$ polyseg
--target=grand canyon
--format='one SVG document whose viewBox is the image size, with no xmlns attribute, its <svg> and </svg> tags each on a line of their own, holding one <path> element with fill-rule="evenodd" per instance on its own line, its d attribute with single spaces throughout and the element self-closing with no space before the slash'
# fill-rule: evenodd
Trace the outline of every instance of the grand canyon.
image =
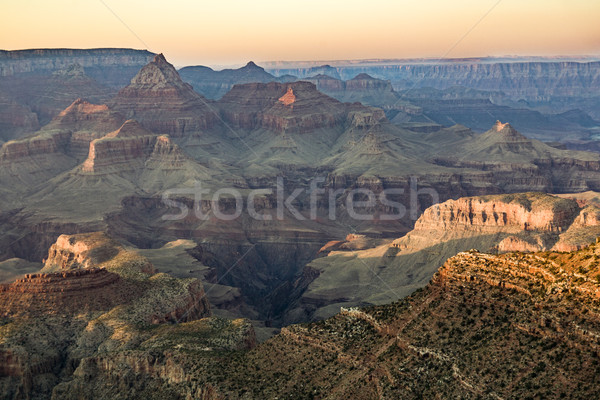
<svg viewBox="0 0 600 400">
<path fill-rule="evenodd" d="M 176 63 L 162 53 L 128 48 L 44 48 L 0 51 L 0 399 L 584 399 L 600 397 L 600 56 L 510 56 L 298 61 L 249 61 L 225 68 Z"/>
</svg>

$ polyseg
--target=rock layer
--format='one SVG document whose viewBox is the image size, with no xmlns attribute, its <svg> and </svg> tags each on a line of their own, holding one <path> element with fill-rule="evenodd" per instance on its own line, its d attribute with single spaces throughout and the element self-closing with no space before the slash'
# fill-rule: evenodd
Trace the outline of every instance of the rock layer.
<svg viewBox="0 0 600 400">
<path fill-rule="evenodd" d="M 213 108 L 208 101 L 194 91 L 190 85 L 182 81 L 174 67 L 160 53 L 152 61 L 139 71 L 128 86 L 119 91 L 110 107 L 121 112 L 129 118 L 134 118 L 141 122 L 147 128 L 155 132 L 179 136 L 193 132 L 197 133 L 213 126 L 217 119 Z"/>
</svg>

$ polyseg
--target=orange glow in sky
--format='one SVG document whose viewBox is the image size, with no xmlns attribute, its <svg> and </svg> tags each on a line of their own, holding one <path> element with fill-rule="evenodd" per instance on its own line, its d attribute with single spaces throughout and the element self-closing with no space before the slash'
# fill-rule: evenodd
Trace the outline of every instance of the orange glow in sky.
<svg viewBox="0 0 600 400">
<path fill-rule="evenodd" d="M 249 60 L 324 60 L 378 58 L 438 57 L 461 57 L 495 55 L 549 55 L 600 54 L 600 0 L 500 0 L 404 0 L 304 0 L 300 1 L 270 0 L 176 0 L 171 2 L 152 0 L 139 1 L 115 0 L 3 0 L 0 16 L 0 48 L 9 50 L 29 48 L 60 47 L 84 48 L 109 47 L 147 48 L 154 52 L 163 52 L 169 60 L 179 65 L 200 64 L 210 65 L 243 63 Z M 497 3 L 496 7 L 480 20 Z M 460 40 L 451 52 L 446 53 Z"/>
</svg>

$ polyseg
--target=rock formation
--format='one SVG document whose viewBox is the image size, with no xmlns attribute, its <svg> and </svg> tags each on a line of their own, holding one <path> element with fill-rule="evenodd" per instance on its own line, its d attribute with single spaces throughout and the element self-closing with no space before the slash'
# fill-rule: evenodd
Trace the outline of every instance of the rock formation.
<svg viewBox="0 0 600 400">
<path fill-rule="evenodd" d="M 347 307 L 365 304 L 379 304 L 395 300 L 408 294 L 427 283 L 438 267 L 454 254 L 474 248 L 495 253 L 517 251 L 525 252 L 554 250 L 558 251 L 573 250 L 587 246 L 600 234 L 594 206 L 579 207 L 576 201 L 539 193 L 512 194 L 457 199 L 434 205 L 425 210 L 415 224 L 414 229 L 396 240 L 372 240 L 366 247 L 353 245 L 353 239 L 331 245 L 321 251 L 328 256 L 315 259 L 306 266 L 304 273 L 307 279 L 300 280 L 295 284 L 301 295 L 287 313 L 288 320 L 292 322 L 310 318 L 328 317 L 336 311 L 333 305 Z M 377 292 L 367 288 L 372 285 L 379 287 Z"/>
<path fill-rule="evenodd" d="M 245 66 L 238 69 L 227 69 L 216 71 L 208 67 L 200 66 L 191 66 L 180 69 L 179 73 L 184 81 L 192 85 L 195 91 L 210 99 L 219 99 L 232 88 L 235 84 L 252 83 L 285 82 L 290 81 L 292 77 L 284 77 L 278 78 L 268 73 L 261 67 L 250 61 Z"/>
<path fill-rule="evenodd" d="M 121 89 L 111 104 L 111 108 L 122 113 L 128 118 L 134 118 L 142 123 L 147 128 L 157 133 L 179 136 L 193 132 L 198 133 L 213 126 L 217 119 L 214 109 L 214 105 L 195 92 L 190 85 L 182 81 L 179 75 L 173 66 L 167 62 L 163 55 L 159 54 L 137 74 L 125 88 Z"/>
<path fill-rule="evenodd" d="M 0 306 L 2 310 L 0 332 L 0 387 L 4 396 L 9 395 L 19 398 L 36 397 L 49 398 L 55 386 L 65 379 L 70 380 L 79 364 L 86 365 L 116 350 L 139 346 L 140 340 L 153 339 L 158 347 L 181 334 L 189 336 L 193 344 L 201 348 L 209 345 L 219 349 L 241 349 L 255 345 L 254 332 L 248 322 L 239 320 L 228 330 L 227 323 L 210 317 L 210 308 L 201 283 L 196 279 L 178 279 L 156 272 L 154 266 L 144 257 L 122 246 L 102 233 L 78 235 L 62 235 L 51 248 L 45 266 L 40 272 L 27 275 L 11 283 L 0 285 Z M 208 339 L 198 342 L 200 331 Z M 180 324 L 164 330 L 160 328 L 165 325 Z"/>
<path fill-rule="evenodd" d="M 152 59 L 154 54 L 144 50 L 117 49 L 32 49 L 30 50 L 0 51 L 0 76 L 17 76 L 23 74 L 34 74 L 38 75 L 47 74 L 66 69 L 73 65 L 78 65 L 84 69 L 85 73 L 107 86 L 119 87 L 126 84 L 142 66 Z"/>
<path fill-rule="evenodd" d="M 296 132 L 301 133 L 322 128 L 334 128 L 343 122 L 347 113 L 346 107 L 341 103 L 318 92 L 313 84 L 305 82 L 297 82 L 288 84 L 272 83 L 263 84 L 249 84 L 237 85 L 220 100 L 219 104 L 225 120 L 234 126 L 248 130 L 262 128 L 277 132 Z"/>
<path fill-rule="evenodd" d="M 243 336 L 243 324 L 217 322 L 199 341 L 184 332 L 194 332 L 192 325 L 167 327 L 137 348 L 83 359 L 73 374 L 73 378 L 55 386 L 54 396 L 68 399 L 86 397 L 113 398 L 126 390 L 128 395 L 138 397 L 166 394 L 173 398 L 189 396 L 210 399 L 232 397 L 267 398 L 283 396 L 302 397 L 326 396 L 333 399 L 364 398 L 391 398 L 418 399 L 424 397 L 463 398 L 478 397 L 489 399 L 534 396 L 553 398 L 594 397 L 599 393 L 595 383 L 599 333 L 598 324 L 599 269 L 595 260 L 600 250 L 596 244 L 573 253 L 537 253 L 526 255 L 515 253 L 498 256 L 471 251 L 458 253 L 444 264 L 425 288 L 400 301 L 369 308 L 341 308 L 336 315 L 323 321 L 286 327 L 278 335 L 248 351 L 232 351 L 232 347 L 220 347 L 218 357 L 213 356 L 216 326 L 232 331 L 232 336 Z M 13 374 L 19 372 L 18 354 L 5 352 L 6 370 Z M 193 325 L 208 325 L 202 319 Z"/>
</svg>

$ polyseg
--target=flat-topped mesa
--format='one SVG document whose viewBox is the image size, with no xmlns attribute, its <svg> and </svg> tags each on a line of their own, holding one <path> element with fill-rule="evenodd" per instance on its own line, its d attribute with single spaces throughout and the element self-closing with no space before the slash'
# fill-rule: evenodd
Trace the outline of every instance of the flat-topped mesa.
<svg viewBox="0 0 600 400">
<path fill-rule="evenodd" d="M 89 145 L 89 151 L 88 156 L 81 167 L 82 172 L 89 173 L 104 173 L 130 171 L 142 166 L 143 162 L 151 153 L 154 147 L 156 140 L 156 135 L 146 129 L 135 120 L 127 120 L 118 130 L 108 133 L 102 138 L 93 140 Z"/>
<path fill-rule="evenodd" d="M 102 233 L 90 233 L 74 235 L 61 235 L 51 247 L 45 265 L 39 273 L 30 274 L 10 284 L 0 285 L 0 303 L 1 315 L 10 316 L 25 314 L 34 315 L 40 313 L 76 313 L 97 310 L 107 310 L 117 305 L 129 302 L 142 293 L 142 287 L 122 279 L 118 273 L 103 268 L 103 264 L 115 259 L 125 251 L 119 244 Z M 142 273 L 151 274 L 155 272 L 153 266 L 146 260 L 140 260 L 139 264 L 132 268 Z"/>
<path fill-rule="evenodd" d="M 123 113 L 128 118 L 134 118 L 147 128 L 158 133 L 179 136 L 193 132 L 197 133 L 214 125 L 217 118 L 207 100 L 193 90 L 189 84 L 183 82 L 173 65 L 167 62 L 163 55 L 159 53 L 150 63 L 143 67 L 125 88 L 121 89 L 111 104 L 111 108 Z"/>
<path fill-rule="evenodd" d="M 302 81 L 290 83 L 252 83 L 235 85 L 218 103 L 225 120 L 232 125 L 240 128 L 250 130 L 263 128 L 277 132 L 286 132 L 303 133 L 322 128 L 343 128 L 348 118 L 349 112 L 359 106 L 342 103 L 318 91 L 313 83 Z M 362 106 L 366 111 L 367 107 Z"/>
<path fill-rule="evenodd" d="M 510 195 L 497 195 L 461 198 L 457 200 L 449 200 L 443 203 L 432 206 L 425 211 L 415 224 L 415 230 L 428 229 L 450 231 L 457 231 L 472 230 L 476 232 L 494 231 L 501 227 L 506 230 L 512 230 L 518 232 L 531 230 L 553 232 L 562 232 L 570 226 L 579 212 L 579 207 L 575 201 L 560 198 L 540 193 L 525 193 Z"/>
</svg>

